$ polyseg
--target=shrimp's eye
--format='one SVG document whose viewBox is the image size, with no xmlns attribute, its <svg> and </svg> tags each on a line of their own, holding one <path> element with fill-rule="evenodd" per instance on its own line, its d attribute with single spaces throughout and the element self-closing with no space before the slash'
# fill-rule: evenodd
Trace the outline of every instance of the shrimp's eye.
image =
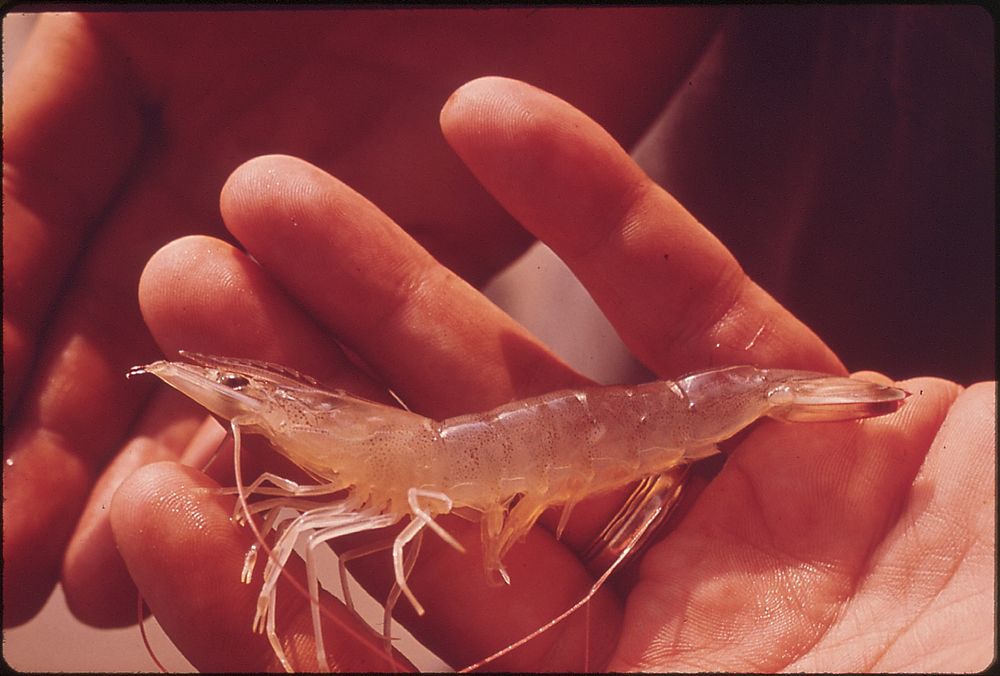
<svg viewBox="0 0 1000 676">
<path fill-rule="evenodd" d="M 219 383 L 233 389 L 239 389 L 249 384 L 248 378 L 237 374 L 230 373 L 220 374 Z"/>
</svg>

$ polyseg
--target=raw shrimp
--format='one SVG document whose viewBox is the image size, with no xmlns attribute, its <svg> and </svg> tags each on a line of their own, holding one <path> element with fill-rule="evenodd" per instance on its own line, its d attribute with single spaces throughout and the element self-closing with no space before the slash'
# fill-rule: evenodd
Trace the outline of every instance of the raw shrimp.
<svg viewBox="0 0 1000 676">
<path fill-rule="evenodd" d="M 406 582 L 421 535 L 428 528 L 460 552 L 464 548 L 434 519 L 462 507 L 480 515 L 486 574 L 510 582 L 503 557 L 549 506 L 564 505 L 556 536 L 560 535 L 575 504 L 582 498 L 662 474 L 718 452 L 717 444 L 764 416 L 787 421 L 836 421 L 883 415 L 897 410 L 908 394 L 903 390 L 858 379 L 801 371 L 734 366 L 697 372 L 674 381 L 562 390 L 503 405 L 489 411 L 436 421 L 413 412 L 356 397 L 344 391 L 325 389 L 312 379 L 271 363 L 180 353 L 193 363 L 162 361 L 131 369 L 130 374 L 152 373 L 231 424 L 239 457 L 240 432 L 257 434 L 315 479 L 314 485 L 302 485 L 269 473 L 262 474 L 245 492 L 276 496 L 254 504 L 245 514 L 267 512 L 262 531 L 281 531 L 268 560 L 253 627 L 266 634 L 284 667 L 291 670 L 273 626 L 277 580 L 300 535 L 310 533 L 305 556 L 319 666 L 327 666 L 320 629 L 317 577 L 312 552 L 322 543 L 352 533 L 383 528 L 410 517 L 391 545 L 395 584 L 386 606 L 385 634 L 393 604 L 401 591 L 420 615 L 424 610 Z M 619 552 L 615 565 L 632 549 L 650 521 L 648 515 L 632 514 L 602 541 Z M 342 493 L 335 501 L 318 506 L 309 497 Z M 255 547 L 248 555 L 242 578 L 248 582 L 256 553 Z M 293 519 L 284 507 L 299 513 Z"/>
</svg>

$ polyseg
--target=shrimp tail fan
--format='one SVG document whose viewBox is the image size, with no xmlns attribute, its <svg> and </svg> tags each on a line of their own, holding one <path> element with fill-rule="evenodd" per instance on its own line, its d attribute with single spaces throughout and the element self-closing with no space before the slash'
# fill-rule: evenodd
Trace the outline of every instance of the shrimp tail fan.
<svg viewBox="0 0 1000 676">
<path fill-rule="evenodd" d="M 840 377 L 818 374 L 803 373 L 788 379 L 769 393 L 768 398 L 772 406 L 767 415 L 773 418 L 794 422 L 838 421 L 880 416 L 895 412 L 909 395 L 905 390 L 856 378 Z"/>
</svg>

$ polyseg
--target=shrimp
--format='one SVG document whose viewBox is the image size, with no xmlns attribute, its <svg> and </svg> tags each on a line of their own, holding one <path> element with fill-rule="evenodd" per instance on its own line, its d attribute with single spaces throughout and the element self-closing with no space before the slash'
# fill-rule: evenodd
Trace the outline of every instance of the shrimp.
<svg viewBox="0 0 1000 676">
<path fill-rule="evenodd" d="M 262 531 L 281 531 L 266 565 L 253 628 L 266 635 L 285 669 L 292 670 L 274 630 L 276 582 L 299 537 L 309 533 L 304 555 L 319 668 L 328 667 L 320 629 L 317 576 L 312 554 L 318 545 L 351 533 L 375 530 L 408 520 L 391 545 L 395 584 L 387 602 L 383 633 L 387 639 L 392 606 L 401 592 L 419 615 L 425 611 L 406 581 L 426 528 L 460 552 L 465 548 L 435 520 L 461 507 L 480 515 L 485 571 L 490 580 L 511 581 L 502 559 L 550 506 L 564 506 L 556 534 L 561 535 L 574 505 L 583 498 L 645 479 L 655 487 L 657 479 L 683 466 L 719 452 L 718 444 L 764 416 L 790 422 L 836 421 L 878 416 L 896 411 L 909 394 L 901 389 L 857 379 L 803 371 L 734 366 L 695 372 L 679 379 L 626 386 L 598 386 L 559 391 L 505 404 L 489 411 L 438 420 L 320 386 L 315 380 L 286 368 L 260 362 L 180 352 L 191 363 L 163 361 L 133 368 L 128 375 L 151 373 L 231 424 L 238 462 L 241 431 L 264 436 L 274 449 L 303 469 L 317 483 L 305 486 L 266 472 L 245 488 L 245 493 L 277 496 L 248 506 L 241 490 L 244 517 L 267 511 Z M 621 524 L 597 538 L 621 562 L 636 545 L 664 501 L 661 494 L 650 512 L 648 498 L 623 516 Z M 585 598 L 533 636 L 585 603 L 611 571 L 611 566 Z M 257 546 L 249 551 L 241 578 L 249 582 Z M 343 496 L 319 507 L 308 498 L 336 494 Z M 479 666 L 524 642 L 526 638 L 474 666 Z M 341 573 L 346 602 L 351 606 L 342 562 Z"/>
</svg>

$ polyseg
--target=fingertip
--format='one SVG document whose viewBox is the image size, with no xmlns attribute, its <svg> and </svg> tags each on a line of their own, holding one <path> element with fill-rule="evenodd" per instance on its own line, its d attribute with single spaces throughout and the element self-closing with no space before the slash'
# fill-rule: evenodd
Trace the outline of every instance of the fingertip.
<svg viewBox="0 0 1000 676">
<path fill-rule="evenodd" d="M 219 485 L 204 473 L 173 461 L 161 461 L 144 466 L 132 473 L 120 486 L 112 498 L 110 518 L 114 538 L 131 575 L 154 610 L 171 605 L 171 592 L 188 584 L 199 585 L 214 574 L 201 562 L 207 553 L 212 560 L 239 561 L 245 551 L 249 535 L 238 530 L 230 519 L 233 499 L 217 491 Z"/>
<path fill-rule="evenodd" d="M 192 259 L 201 257 L 206 249 L 210 249 L 217 245 L 228 246 L 219 239 L 203 235 L 188 235 L 171 241 L 161 247 L 148 260 L 141 274 L 139 282 L 139 302 L 153 300 L 156 292 L 161 290 L 164 286 L 184 279 L 183 268 L 189 267 L 192 262 L 201 263 Z"/>
<path fill-rule="evenodd" d="M 140 276 L 138 287 L 139 304 L 143 319 L 164 353 L 170 353 L 178 348 L 190 348 L 193 343 L 191 334 L 212 333 L 213 317 L 198 317 L 203 310 L 209 310 L 214 304 L 211 297 L 222 291 L 206 281 L 219 279 L 232 281 L 233 277 L 228 271 L 232 264 L 232 258 L 243 256 L 229 244 L 216 238 L 200 235 L 191 235 L 174 240 L 160 248 L 147 262 Z"/>
<path fill-rule="evenodd" d="M 496 77 L 486 77 L 469 82 L 454 93 L 441 112 L 441 127 L 447 141 L 488 191 L 528 230 L 551 246 L 563 257 L 600 239 L 606 228 L 602 224 L 618 221 L 636 193 L 650 182 L 621 146 L 604 128 L 570 103 L 554 95 L 520 81 Z"/>
<path fill-rule="evenodd" d="M 539 102 L 530 99 L 538 97 L 557 100 L 550 95 L 526 83 L 502 77 L 490 76 L 475 79 L 461 86 L 449 97 L 441 111 L 439 119 L 444 136 L 460 156 L 482 144 L 496 145 L 498 151 L 503 152 L 503 147 L 524 137 L 528 130 L 516 130 L 515 124 L 529 122 L 535 118 L 530 109 Z"/>
<path fill-rule="evenodd" d="M 451 132 L 457 132 L 462 130 L 466 121 L 477 118 L 492 107 L 505 102 L 512 102 L 530 90 L 541 92 L 528 84 L 514 79 L 497 76 L 483 76 L 467 82 L 454 91 L 446 101 L 439 115 L 439 121 L 446 136 Z"/>
<path fill-rule="evenodd" d="M 273 659 L 266 638 L 250 634 L 248 618 L 252 617 L 256 591 L 240 582 L 238 573 L 249 542 L 249 533 L 241 532 L 231 521 L 232 498 L 210 490 L 219 486 L 199 471 L 169 461 L 150 464 L 134 472 L 122 483 L 111 502 L 111 523 L 114 537 L 130 574 L 149 608 L 177 647 L 199 670 L 255 670 L 272 666 Z"/>
<path fill-rule="evenodd" d="M 283 154 L 269 154 L 251 158 L 240 165 L 229 175 L 220 192 L 220 211 L 229 231 L 237 235 L 232 226 L 239 226 L 247 220 L 241 217 L 247 213 L 260 213 L 261 208 L 274 202 L 276 198 L 294 194 L 313 184 L 319 174 L 326 175 L 318 167 L 297 157 Z"/>
<path fill-rule="evenodd" d="M 470 81 L 459 88 L 449 97 L 441 111 L 439 118 L 444 136 L 459 154 L 487 147 L 504 156 L 510 155 L 516 158 L 519 153 L 545 154 L 534 148 L 538 142 L 555 143 L 562 134 L 572 137 L 577 134 L 598 135 L 611 139 L 606 131 L 570 103 L 542 89 L 518 80 L 495 76 L 487 76 Z M 516 161 L 510 168 L 523 169 Z"/>
<path fill-rule="evenodd" d="M 196 470 L 172 461 L 160 461 L 141 467 L 126 478 L 112 497 L 110 515 L 112 530 L 120 550 L 128 563 L 130 555 L 135 555 L 137 546 L 146 552 L 146 543 L 161 538 L 171 537 L 188 524 L 193 524 L 200 530 L 207 523 L 202 502 L 210 493 L 190 490 L 218 487 L 211 479 Z"/>
</svg>

